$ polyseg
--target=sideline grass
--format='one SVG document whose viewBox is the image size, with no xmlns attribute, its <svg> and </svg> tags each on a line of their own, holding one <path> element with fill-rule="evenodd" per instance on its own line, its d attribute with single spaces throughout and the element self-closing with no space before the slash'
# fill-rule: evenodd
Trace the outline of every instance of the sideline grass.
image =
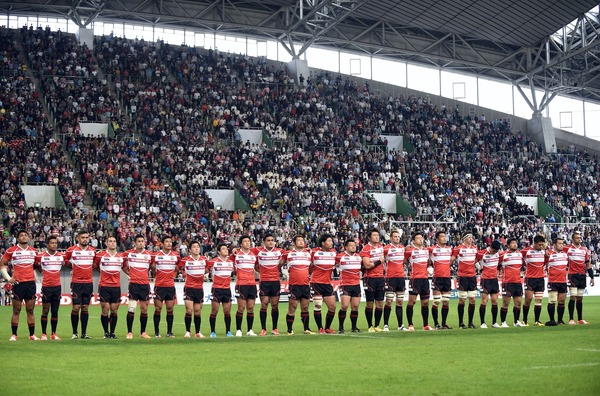
<svg viewBox="0 0 600 396">
<path fill-rule="evenodd" d="M 597 395 L 600 391 L 600 297 L 586 297 L 584 305 L 585 318 L 593 324 L 586 326 L 564 326 L 552 328 L 527 328 L 460 330 L 406 333 L 397 332 L 333 335 L 224 338 L 222 311 L 217 319 L 219 336 L 215 339 L 183 339 L 183 308 L 178 306 L 175 313 L 175 339 L 125 340 L 125 307 L 121 307 L 118 328 L 119 340 L 103 340 L 98 307 L 92 307 L 89 327 L 93 340 L 70 340 L 69 307 L 61 306 L 59 328 L 63 341 L 31 342 L 27 340 L 27 327 L 22 313 L 18 342 L 10 344 L 10 307 L 0 307 L 0 352 L 5 362 L 2 371 L 2 395 L 52 394 L 61 395 L 152 395 L 166 393 L 179 395 L 216 393 L 220 395 L 239 394 L 249 395 L 270 394 L 304 395 L 309 394 L 461 394 L 562 394 Z M 202 332 L 208 335 L 208 310 L 203 308 Z M 456 325 L 456 300 L 451 301 L 450 325 Z M 282 304 L 279 328 L 284 329 L 286 304 Z M 39 323 L 40 307 L 36 307 L 36 335 L 40 335 Z M 362 305 L 358 324 L 366 331 Z M 298 312 L 294 330 L 302 332 Z M 161 327 L 164 334 L 166 324 L 163 312 Z M 148 328 L 153 329 L 151 307 Z M 257 314 L 254 330 L 261 328 Z M 139 332 L 138 315 L 133 332 Z M 391 325 L 395 330 L 395 319 L 392 313 Z M 420 319 L 419 310 L 415 309 L 415 319 Z"/>
</svg>

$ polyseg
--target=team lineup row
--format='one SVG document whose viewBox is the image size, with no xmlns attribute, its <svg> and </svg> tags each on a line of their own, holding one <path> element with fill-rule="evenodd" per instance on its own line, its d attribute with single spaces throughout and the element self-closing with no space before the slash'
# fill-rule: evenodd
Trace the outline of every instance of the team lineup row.
<svg viewBox="0 0 600 396">
<path fill-rule="evenodd" d="M 389 331 L 389 321 L 394 302 L 399 331 L 414 331 L 413 309 L 419 295 L 424 330 L 451 329 L 447 322 L 451 289 L 451 266 L 457 262 L 459 328 L 475 328 L 474 319 L 477 288 L 477 267 L 481 268 L 480 280 L 481 302 L 479 309 L 481 328 L 488 328 L 485 319 L 487 302 L 491 302 L 492 328 L 510 327 L 506 321 L 510 300 L 513 299 L 514 326 L 528 326 L 529 307 L 534 304 L 534 325 L 541 326 L 542 297 L 548 280 L 547 326 L 563 324 L 567 291 L 571 293 L 568 307 L 570 324 L 588 324 L 583 318 L 583 296 L 587 284 L 586 273 L 591 277 L 590 285 L 594 285 L 589 251 L 582 243 L 581 233 L 574 233 L 568 247 L 559 237 L 548 247 L 543 236 L 536 236 L 531 247 L 519 251 L 516 239 L 508 239 L 505 251 L 498 240 L 480 251 L 474 244 L 472 234 L 464 234 L 462 244 L 455 247 L 448 246 L 445 232 L 437 232 L 435 246 L 425 247 L 423 234 L 416 232 L 407 248 L 400 243 L 400 232 L 392 231 L 390 243 L 384 246 L 376 229 L 367 232 L 365 245 L 359 253 L 355 240 L 346 240 L 341 254 L 333 250 L 333 236 L 325 234 L 320 237 L 316 249 L 307 249 L 303 235 L 293 237 L 292 249 L 285 251 L 276 247 L 273 235 L 264 236 L 262 246 L 252 248 L 250 236 L 242 236 L 231 253 L 227 244 L 218 244 L 216 257 L 211 259 L 200 254 L 200 242 L 190 241 L 188 256 L 181 258 L 174 250 L 170 236 L 162 237 L 162 249 L 155 253 L 147 250 L 144 236 L 136 235 L 133 249 L 119 253 L 115 237 L 108 236 L 105 251 L 97 251 L 90 246 L 88 231 L 79 231 L 76 244 L 63 253 L 57 251 L 58 241 L 53 235 L 47 239 L 47 251 L 39 253 L 30 245 L 27 231 L 18 231 L 16 245 L 8 249 L 0 260 L 0 273 L 13 293 L 12 342 L 17 340 L 18 322 L 23 303 L 26 309 L 30 340 L 36 340 L 34 310 L 36 293 L 35 270 L 42 273 L 42 339 L 60 339 L 56 333 L 61 293 L 60 273 L 63 266 L 72 269 L 72 338 L 87 339 L 88 309 L 93 291 L 93 270 L 100 272 L 98 292 L 102 310 L 101 322 L 106 338 L 114 338 L 121 296 L 120 273 L 129 275 L 127 325 L 127 339 L 133 338 L 134 311 L 140 306 L 140 337 L 151 338 L 146 331 L 150 297 L 154 296 L 154 337 L 160 337 L 161 311 L 166 308 L 167 337 L 173 337 L 175 294 L 174 279 L 180 272 L 185 278 L 184 294 L 186 338 L 203 338 L 200 328 L 204 294 L 203 283 L 206 274 L 212 273 L 213 283 L 210 318 L 211 337 L 216 337 L 216 316 L 222 304 L 227 335 L 231 337 L 232 274 L 237 276 L 235 291 L 237 296 L 236 336 L 242 336 L 243 314 L 246 310 L 247 336 L 256 336 L 253 330 L 255 300 L 260 297 L 261 336 L 267 335 L 267 309 L 271 304 L 272 334 L 278 335 L 280 269 L 285 266 L 289 272 L 289 302 L 286 317 L 287 333 L 292 336 L 296 310 L 299 305 L 304 334 L 314 334 L 309 325 L 309 306 L 312 298 L 314 320 L 320 334 L 344 333 L 344 324 L 350 307 L 351 332 L 362 332 L 357 326 L 358 310 L 363 289 L 366 297 L 365 315 L 369 332 Z M 331 280 L 334 268 L 339 268 L 341 303 L 338 314 L 338 332 L 331 328 L 335 317 L 336 301 Z M 405 274 L 410 278 L 406 310 L 407 328 L 403 321 Z M 434 326 L 429 325 L 429 298 L 434 297 L 431 311 Z M 51 336 L 47 336 L 47 320 L 51 313 Z M 468 322 L 464 323 L 464 309 L 468 300 Z M 150 274 L 155 275 L 154 292 L 150 288 Z M 321 312 L 324 303 L 327 310 L 324 326 Z M 498 321 L 498 296 L 502 293 L 502 302 Z M 429 281 L 429 269 L 433 269 L 433 282 Z M 521 272 L 525 271 L 524 288 Z M 12 265 L 13 276 L 7 272 Z M 255 278 L 255 270 L 259 276 L 259 283 Z M 191 331 L 192 317 L 195 329 Z M 81 320 L 81 337 L 78 331 Z"/>
</svg>

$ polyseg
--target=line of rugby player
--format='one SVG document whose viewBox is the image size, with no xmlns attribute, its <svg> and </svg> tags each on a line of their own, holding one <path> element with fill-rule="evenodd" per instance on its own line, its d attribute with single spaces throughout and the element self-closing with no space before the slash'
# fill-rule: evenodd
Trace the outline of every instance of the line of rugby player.
<svg viewBox="0 0 600 396">
<path fill-rule="evenodd" d="M 348 307 L 352 332 L 361 332 L 357 325 L 362 291 L 366 298 L 365 315 L 369 332 L 388 332 L 393 302 L 399 331 L 414 331 L 413 314 L 414 306 L 419 296 L 424 330 L 451 329 L 447 322 L 452 287 L 451 266 L 457 263 L 458 317 L 460 329 L 475 328 L 474 319 L 477 290 L 477 270 L 480 269 L 480 328 L 488 328 L 485 320 L 487 303 L 491 302 L 492 328 L 509 327 L 506 320 L 511 298 L 513 303 L 514 327 L 528 326 L 529 309 L 533 301 L 535 326 L 554 326 L 563 324 L 567 291 L 571 292 L 568 307 L 570 324 L 587 324 L 582 315 L 587 272 L 594 286 L 589 251 L 582 244 L 582 234 L 575 232 L 568 247 L 559 237 L 547 248 L 544 236 L 536 236 L 531 247 L 519 251 L 516 239 L 508 239 L 505 251 L 498 240 L 482 251 L 476 248 L 471 234 L 463 234 L 463 243 L 455 247 L 448 246 L 445 232 L 437 232 L 434 246 L 425 247 L 423 234 L 414 232 L 410 246 L 400 245 L 400 232 L 392 231 L 390 243 L 384 246 L 376 229 L 370 229 L 365 237 L 367 242 L 359 253 L 355 240 L 346 240 L 341 254 L 334 249 L 332 235 L 324 234 L 318 240 L 318 247 L 308 250 L 303 236 L 296 234 L 288 251 L 276 247 L 273 235 L 264 235 L 263 246 L 252 248 L 250 236 L 242 236 L 232 252 L 226 244 L 219 244 L 214 259 L 201 255 L 199 241 L 189 242 L 189 256 L 182 258 L 174 251 L 171 237 L 163 235 L 161 250 L 154 253 L 147 250 L 144 235 L 135 236 L 134 248 L 119 254 L 114 236 L 107 237 L 106 250 L 98 252 L 90 246 L 88 231 L 79 231 L 76 244 L 63 253 L 57 251 L 57 238 L 51 235 L 47 241 L 47 251 L 40 253 L 28 245 L 30 235 L 25 231 L 18 232 L 16 245 L 8 249 L 0 260 L 0 272 L 13 296 L 12 341 L 16 341 L 20 312 L 24 302 L 31 341 L 36 340 L 34 311 L 36 292 L 34 269 L 42 273 L 42 333 L 41 340 L 61 338 L 57 335 L 58 313 L 61 296 L 60 272 L 63 266 L 72 269 L 72 339 L 87 339 L 88 311 L 93 291 L 93 269 L 100 272 L 98 294 L 102 309 L 101 320 L 105 338 L 114 338 L 121 298 L 120 273 L 129 275 L 127 325 L 127 339 L 132 339 L 135 310 L 140 305 L 140 338 L 152 338 L 146 331 L 149 300 L 154 298 L 154 337 L 160 337 L 161 308 L 166 307 L 167 337 L 173 337 L 173 310 L 176 298 L 174 279 L 180 271 L 185 279 L 184 293 L 186 338 L 205 338 L 200 331 L 205 277 L 212 272 L 213 286 L 211 293 L 210 336 L 216 337 L 216 318 L 221 305 L 224 313 L 226 336 L 231 336 L 232 275 L 236 275 L 237 310 L 235 335 L 241 337 L 244 310 L 246 312 L 247 336 L 256 336 L 253 330 L 255 300 L 260 297 L 260 336 L 267 335 L 267 313 L 270 304 L 272 324 L 270 334 L 278 335 L 280 275 L 282 269 L 288 273 L 289 301 L 286 317 L 287 334 L 292 336 L 296 310 L 299 304 L 304 334 L 316 334 L 310 327 L 309 305 L 312 299 L 316 331 L 321 334 L 344 333 Z M 338 314 L 338 331 L 332 329 L 336 311 L 336 301 L 331 275 L 336 267 L 340 273 L 339 287 L 341 304 Z M 548 322 L 541 323 L 542 298 L 548 278 Z M 406 311 L 407 327 L 403 321 L 403 302 L 405 294 L 405 275 L 409 278 Z M 433 326 L 429 326 L 429 298 L 433 296 L 432 312 Z M 51 335 L 47 336 L 48 313 L 51 313 Z M 498 297 L 501 292 L 502 303 L 498 322 Z M 324 303 L 327 310 L 324 325 L 321 311 Z M 150 288 L 150 273 L 155 277 L 154 290 Z M 464 321 L 464 309 L 468 299 L 467 322 Z M 13 269 L 12 278 L 7 271 L 9 263 Z M 522 278 L 523 267 L 525 271 L 525 289 Z M 81 335 L 77 332 L 81 321 Z"/>
</svg>

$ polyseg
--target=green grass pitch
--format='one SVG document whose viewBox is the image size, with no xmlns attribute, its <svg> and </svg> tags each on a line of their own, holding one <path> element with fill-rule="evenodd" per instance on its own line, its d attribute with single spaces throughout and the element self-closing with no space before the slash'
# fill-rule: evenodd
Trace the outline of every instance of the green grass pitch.
<svg viewBox="0 0 600 396">
<path fill-rule="evenodd" d="M 219 337 L 215 339 L 184 339 L 183 308 L 177 307 L 175 313 L 175 339 L 139 339 L 138 310 L 134 327 L 135 340 L 125 340 L 125 306 L 121 307 L 117 329 L 118 340 L 103 340 L 98 307 L 91 307 L 89 330 L 92 340 L 70 340 L 70 307 L 61 306 L 58 329 L 63 341 L 32 342 L 28 340 L 24 311 L 21 316 L 18 342 L 9 342 L 11 308 L 0 306 L 0 355 L 3 361 L 0 388 L 3 395 L 193 395 L 203 394 L 226 395 L 256 395 L 275 394 L 298 395 L 379 395 L 515 394 L 600 395 L 600 297 L 585 297 L 584 316 L 591 324 L 587 326 L 563 326 L 551 328 L 526 328 L 457 330 L 456 300 L 452 300 L 449 321 L 454 330 L 429 332 L 420 331 L 420 308 L 415 309 L 416 333 L 398 332 L 393 311 L 391 321 L 391 333 L 301 336 L 301 322 L 297 311 L 295 325 L 296 336 L 225 338 L 222 311 L 217 319 Z M 209 335 L 208 306 L 203 308 L 202 333 Z M 281 304 L 279 328 L 284 330 L 286 304 Z M 40 335 L 40 307 L 36 307 L 36 335 Z M 358 325 L 366 331 L 362 305 Z M 147 329 L 153 330 L 151 306 Z M 257 313 L 254 330 L 261 330 Z M 165 333 L 164 311 L 160 329 Z M 547 320 L 544 301 L 543 321 Z M 346 328 L 351 327 L 347 317 Z M 333 325 L 337 329 L 337 316 Z"/>
</svg>

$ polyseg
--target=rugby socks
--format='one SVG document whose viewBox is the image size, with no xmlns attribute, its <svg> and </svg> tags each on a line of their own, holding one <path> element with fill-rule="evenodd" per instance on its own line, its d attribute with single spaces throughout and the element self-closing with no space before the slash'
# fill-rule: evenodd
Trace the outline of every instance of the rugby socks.
<svg viewBox="0 0 600 396">
<path fill-rule="evenodd" d="M 563 321 L 564 311 L 565 313 L 565 307 L 564 303 L 559 303 L 557 308 L 558 320 L 559 323 Z"/>
<path fill-rule="evenodd" d="M 128 312 L 126 322 L 127 320 L 127 330 L 129 334 L 130 332 L 131 334 L 133 325 L 134 319 L 134 313 L 132 312 Z"/>
<path fill-rule="evenodd" d="M 375 313 L 374 317 L 375 319 L 375 323 L 374 323 L 376 327 L 379 327 L 383 313 L 383 309 L 378 307 L 375 308 Z"/>
<path fill-rule="evenodd" d="M 60 302 L 58 301 L 53 301 L 51 304 L 51 329 L 52 333 L 56 333 L 57 326 L 58 320 L 58 312 L 60 304 Z"/>
<path fill-rule="evenodd" d="M 254 321 L 254 313 L 252 312 L 247 312 L 247 317 L 246 315 L 247 323 L 247 327 L 248 331 L 252 330 Z"/>
<path fill-rule="evenodd" d="M 301 319 L 304 329 L 305 330 L 309 330 L 309 319 L 310 317 L 309 312 L 301 312 Z"/>
<path fill-rule="evenodd" d="M 535 322 L 539 322 L 540 320 L 540 318 L 542 307 L 541 305 L 535 305 L 534 308 L 534 316 Z"/>
<path fill-rule="evenodd" d="M 407 321 L 409 325 L 413 325 L 413 320 L 412 322 L 413 316 L 413 305 L 407 305 L 406 313 L 407 319 Z"/>
<path fill-rule="evenodd" d="M 289 333 L 291 333 L 293 330 L 294 315 L 288 315 L 290 314 L 286 315 L 287 331 Z"/>
<path fill-rule="evenodd" d="M 261 328 L 266 331 L 267 312 L 267 309 L 265 308 L 261 308 L 260 311 L 260 315 L 259 313 L 261 324 Z"/>
<path fill-rule="evenodd" d="M 403 324 L 403 308 L 400 304 L 400 306 L 396 306 L 395 312 L 398 323 L 398 327 L 401 327 Z"/>
<path fill-rule="evenodd" d="M 352 326 L 352 330 L 357 329 L 357 328 L 358 310 L 354 311 L 351 311 L 350 316 Z"/>
<path fill-rule="evenodd" d="M 161 317 L 160 313 L 154 313 L 153 317 L 154 329 L 154 330 L 156 334 L 160 333 L 160 325 Z"/>
<path fill-rule="evenodd" d="M 273 329 L 277 329 L 278 325 L 278 323 L 279 313 L 278 308 L 272 308 L 271 314 L 272 316 L 272 321 Z M 266 320 L 265 318 L 265 322 L 266 324 Z"/>
<path fill-rule="evenodd" d="M 423 326 L 428 326 L 429 312 L 429 310 L 427 306 L 421 306 L 421 313 L 423 320 Z"/>
<path fill-rule="evenodd" d="M 215 331 L 216 325 L 216 315 L 212 314 L 210 314 L 209 319 L 210 326 L 211 330 L 211 334 L 213 332 L 217 332 Z"/>
<path fill-rule="evenodd" d="M 200 332 L 201 322 L 201 316 L 199 315 L 194 315 L 194 319 L 195 333 L 199 333 Z"/>
<path fill-rule="evenodd" d="M 493 322 L 491 323 L 497 323 L 498 309 L 498 305 L 493 303 L 491 309 Z"/>
<path fill-rule="evenodd" d="M 577 299 L 579 300 L 576 301 L 576 305 L 578 320 L 583 320 L 582 309 L 583 307 L 582 300 Z"/>
<path fill-rule="evenodd" d="M 110 334 L 112 334 L 114 335 L 118 319 L 118 315 L 115 313 L 111 313 L 109 320 L 110 328 Z"/>
<path fill-rule="evenodd" d="M 231 315 L 228 313 L 224 315 L 224 319 L 226 330 L 226 332 L 230 332 L 231 326 Z"/>
<path fill-rule="evenodd" d="M 237 330 L 241 331 L 243 318 L 243 312 L 236 311 L 236 330 Z"/>
<path fill-rule="evenodd" d="M 325 329 L 330 329 L 335 316 L 335 310 L 333 311 L 328 311 L 326 315 L 326 320 Z"/>
<path fill-rule="evenodd" d="M 485 323 L 486 305 L 481 304 L 479 308 L 479 311 L 480 321 L 482 324 Z"/>
<path fill-rule="evenodd" d="M 555 320 L 555 304 L 550 304 L 550 302 L 547 306 L 547 311 L 551 322 Z"/>
<path fill-rule="evenodd" d="M 104 333 L 109 333 L 109 319 L 108 315 L 101 314 L 101 322 Z"/>
<path fill-rule="evenodd" d="M 89 313 L 87 310 L 85 311 L 82 310 L 81 315 L 81 326 L 82 334 L 87 334 L 87 328 L 89 317 Z"/>
<path fill-rule="evenodd" d="M 343 330 L 344 328 L 344 322 L 346 318 L 347 311 L 346 310 L 342 310 L 340 309 L 338 313 L 339 330 Z"/>
<path fill-rule="evenodd" d="M 30 336 L 33 336 L 35 333 L 35 324 L 33 323 L 28 323 L 29 333 Z"/>
<path fill-rule="evenodd" d="M 507 317 L 508 309 L 503 307 L 502 306 L 500 312 L 501 322 L 505 322 Z"/>
<path fill-rule="evenodd" d="M 522 309 L 514 307 L 513 309 L 514 321 L 516 324 L 519 320 L 519 317 Z"/>
<path fill-rule="evenodd" d="M 51 331 L 52 333 L 56 333 L 58 320 L 58 315 L 56 314 L 52 314 L 51 319 Z"/>
<path fill-rule="evenodd" d="M 184 321 L 186 329 L 186 332 L 190 332 L 191 330 L 192 315 L 187 313 L 185 315 Z"/>
<path fill-rule="evenodd" d="M 42 334 L 48 334 L 46 333 L 47 327 L 47 319 L 48 319 L 47 315 L 42 315 L 41 318 L 41 324 Z"/>
<path fill-rule="evenodd" d="M 146 332 L 147 323 L 148 321 L 148 317 L 147 313 L 141 313 L 140 316 L 141 334 L 142 333 Z"/>
<path fill-rule="evenodd" d="M 371 308 L 366 307 L 365 310 L 365 315 L 369 329 L 370 328 L 373 326 L 372 319 L 373 321 L 373 309 Z"/>
<path fill-rule="evenodd" d="M 438 306 L 435 304 L 433 304 L 432 307 L 432 318 L 434 322 L 434 325 L 437 326 L 439 325 L 438 318 Z"/>
<path fill-rule="evenodd" d="M 575 301 L 570 299 L 568 305 L 569 319 L 572 320 L 574 319 Z"/>
<path fill-rule="evenodd" d="M 384 325 L 389 325 L 389 320 L 391 313 L 391 306 L 386 305 L 384 306 L 383 315 L 384 321 Z"/>
<path fill-rule="evenodd" d="M 18 326 L 18 322 L 11 322 L 11 326 L 12 332 L 13 335 L 17 335 Z"/>
<path fill-rule="evenodd" d="M 79 315 L 77 311 L 73 310 L 72 309 L 71 316 L 72 331 L 74 335 L 78 333 Z"/>
<path fill-rule="evenodd" d="M 523 322 L 525 323 L 529 322 L 528 321 L 529 305 L 523 305 Z"/>
<path fill-rule="evenodd" d="M 173 312 L 167 312 L 166 316 L 167 324 L 167 333 L 172 333 L 173 328 L 174 316 Z"/>
<path fill-rule="evenodd" d="M 442 325 L 446 325 L 447 319 L 449 312 L 449 307 L 447 306 L 442 306 Z"/>
<path fill-rule="evenodd" d="M 322 323 L 322 316 L 321 311 L 314 311 L 314 316 L 315 322 L 317 326 L 317 329 L 321 329 L 323 328 Z"/>
<path fill-rule="evenodd" d="M 473 303 L 469 303 L 468 310 L 468 322 L 469 324 L 473 324 L 473 320 L 475 311 L 475 304 Z"/>
<path fill-rule="evenodd" d="M 460 325 L 464 324 L 464 304 L 461 304 L 459 303 L 457 308 L 458 312 L 459 323 Z"/>
</svg>

